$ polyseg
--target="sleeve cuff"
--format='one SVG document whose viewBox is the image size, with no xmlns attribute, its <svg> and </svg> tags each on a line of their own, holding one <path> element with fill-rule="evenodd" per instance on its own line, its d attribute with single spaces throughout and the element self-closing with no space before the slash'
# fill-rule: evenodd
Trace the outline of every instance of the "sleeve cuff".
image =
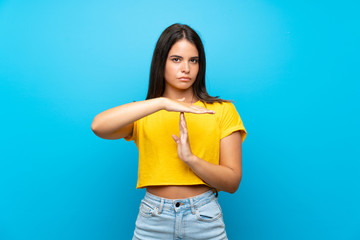
<svg viewBox="0 0 360 240">
<path fill-rule="evenodd" d="M 230 128 L 223 132 L 222 133 L 220 139 L 222 139 L 227 136 L 236 131 L 240 131 L 242 132 L 241 137 L 242 135 L 242 141 L 243 143 L 246 137 L 247 133 L 244 127 L 240 126 L 235 126 L 231 128 Z"/>
</svg>

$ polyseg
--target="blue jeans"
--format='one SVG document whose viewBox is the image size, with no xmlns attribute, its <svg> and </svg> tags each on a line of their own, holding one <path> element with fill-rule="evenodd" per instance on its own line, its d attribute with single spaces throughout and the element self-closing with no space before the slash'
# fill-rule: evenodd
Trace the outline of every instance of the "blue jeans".
<svg viewBox="0 0 360 240">
<path fill-rule="evenodd" d="M 173 200 L 159 197 L 146 192 L 144 199 L 141 202 L 134 232 L 133 240 L 160 240 L 183 239 L 189 240 L 193 239 L 200 240 L 227 240 L 224 222 L 223 223 L 222 211 L 218 202 L 217 198 L 212 190 L 210 190 L 202 194 L 190 198 Z"/>
</svg>

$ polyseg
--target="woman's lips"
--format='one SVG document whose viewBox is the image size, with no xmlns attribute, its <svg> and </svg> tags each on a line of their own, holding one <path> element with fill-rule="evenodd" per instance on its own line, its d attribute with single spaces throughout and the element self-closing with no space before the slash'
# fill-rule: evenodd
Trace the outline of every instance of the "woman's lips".
<svg viewBox="0 0 360 240">
<path fill-rule="evenodd" d="M 186 77 L 182 77 L 178 79 L 181 81 L 190 81 L 190 78 Z"/>
</svg>

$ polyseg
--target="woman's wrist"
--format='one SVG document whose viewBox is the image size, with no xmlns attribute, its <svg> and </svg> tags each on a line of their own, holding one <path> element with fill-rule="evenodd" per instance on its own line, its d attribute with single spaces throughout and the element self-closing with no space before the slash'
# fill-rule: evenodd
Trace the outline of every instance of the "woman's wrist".
<svg viewBox="0 0 360 240">
<path fill-rule="evenodd" d="M 166 106 L 167 98 L 163 97 L 160 97 L 156 98 L 157 102 L 158 100 L 159 110 L 166 110 Z"/>
<path fill-rule="evenodd" d="M 196 163 L 199 159 L 196 155 L 192 154 L 188 156 L 183 159 L 184 162 L 188 165 L 190 166 L 188 167 L 192 167 L 192 165 L 196 164 Z"/>
</svg>

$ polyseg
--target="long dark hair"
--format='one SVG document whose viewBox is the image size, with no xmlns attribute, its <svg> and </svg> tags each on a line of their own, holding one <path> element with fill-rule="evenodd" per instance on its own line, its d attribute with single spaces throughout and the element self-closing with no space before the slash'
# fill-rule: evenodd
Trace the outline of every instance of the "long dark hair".
<svg viewBox="0 0 360 240">
<path fill-rule="evenodd" d="M 210 96 L 206 90 L 205 81 L 205 74 L 206 64 L 205 53 L 203 45 L 201 40 L 197 33 L 191 28 L 187 25 L 177 23 L 172 25 L 165 29 L 159 38 L 156 45 L 153 55 L 150 72 L 149 86 L 147 95 L 146 99 L 150 99 L 162 96 L 164 92 L 165 88 L 165 84 L 164 73 L 166 61 L 169 52 L 171 48 L 176 42 L 180 40 L 185 39 L 194 44 L 198 50 L 199 56 L 199 69 L 198 74 L 194 83 L 192 86 L 194 94 L 199 100 L 206 103 L 221 102 L 227 102 L 227 100 L 224 100 L 217 97 Z"/>
</svg>

